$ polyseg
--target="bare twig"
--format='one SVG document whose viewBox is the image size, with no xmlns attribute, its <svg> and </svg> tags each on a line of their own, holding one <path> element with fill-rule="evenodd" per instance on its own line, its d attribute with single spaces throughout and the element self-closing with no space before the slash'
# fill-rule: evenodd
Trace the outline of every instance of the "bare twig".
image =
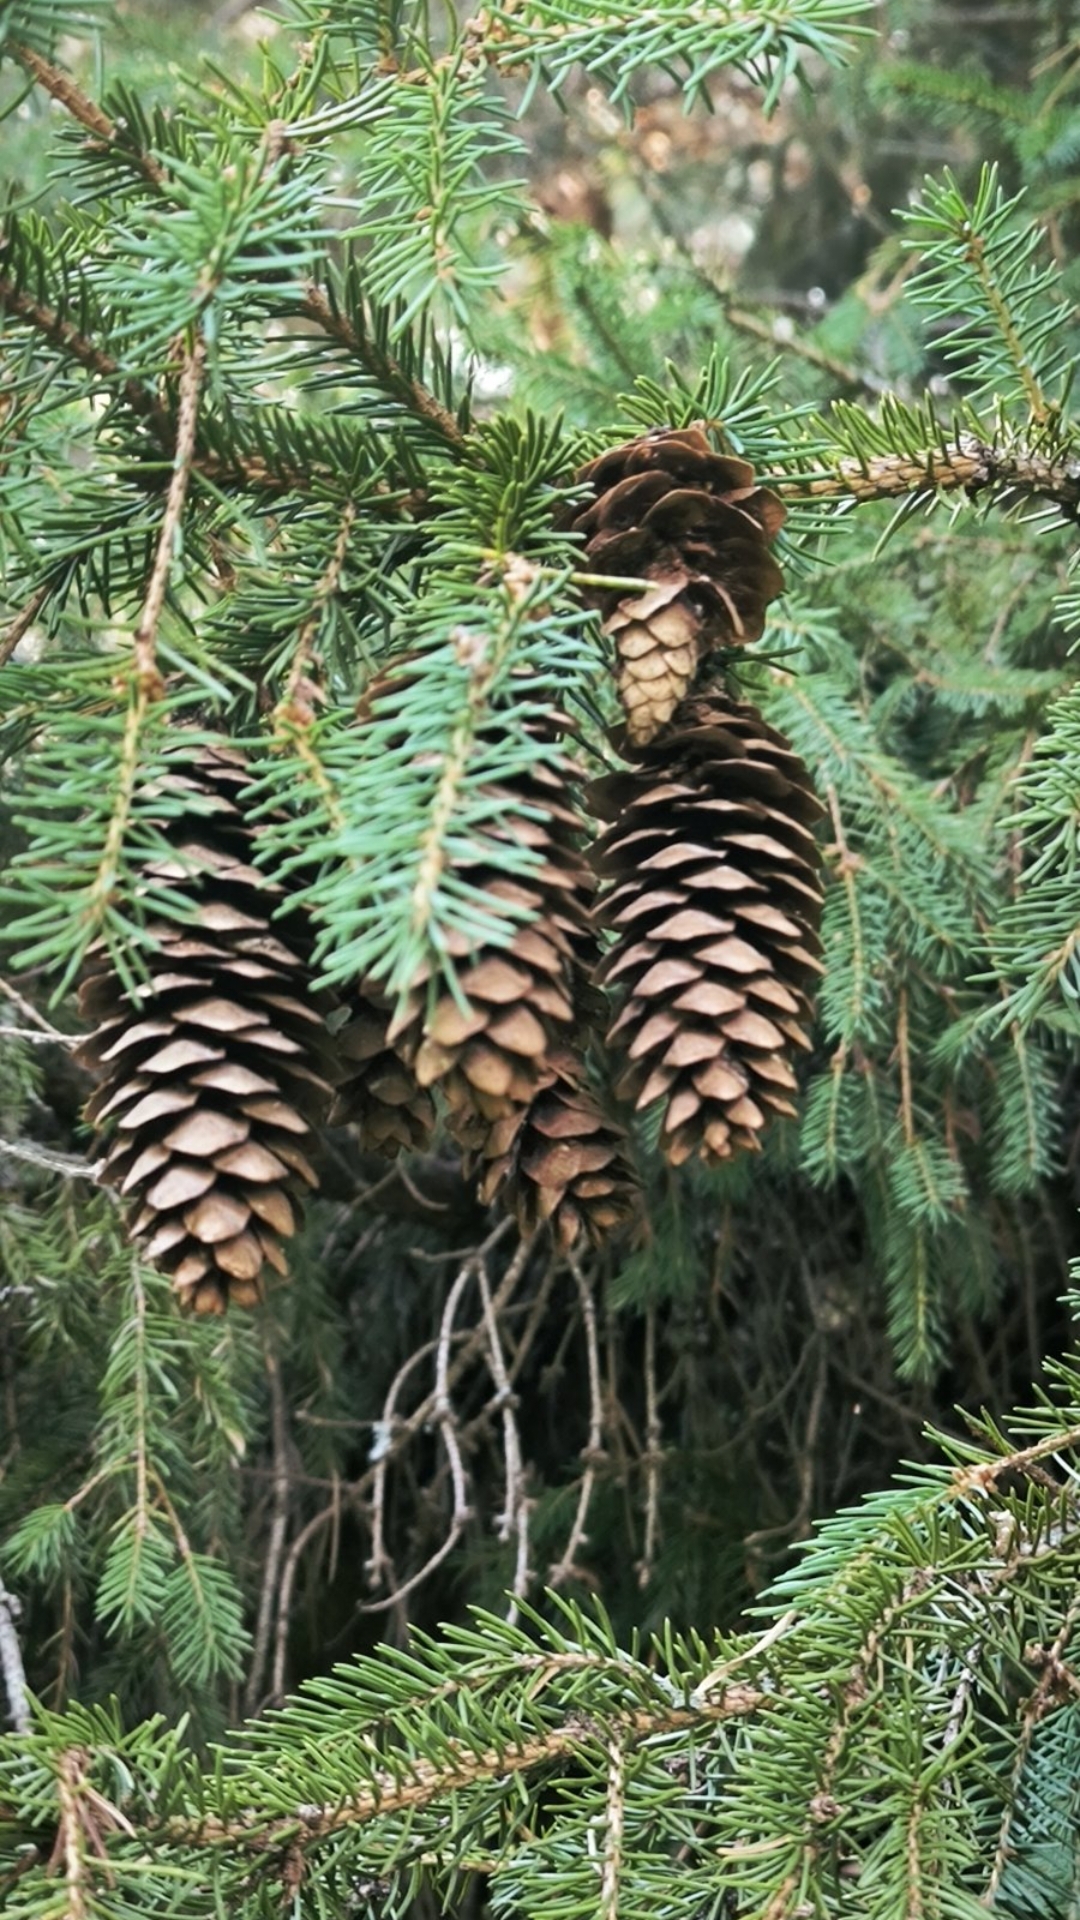
<svg viewBox="0 0 1080 1920">
<path fill-rule="evenodd" d="M 462 1297 L 478 1272 L 478 1257 L 474 1254 L 467 1259 L 453 1282 L 444 1307 L 436 1350 L 436 1382 L 431 1411 L 447 1454 L 453 1491 L 453 1503 L 448 1535 L 436 1553 L 401 1588 L 395 1584 L 386 1599 L 360 1604 L 361 1612 L 382 1611 L 398 1602 L 402 1595 L 416 1587 L 442 1561 L 457 1542 L 470 1515 L 467 1480 L 449 1388 L 450 1353 L 454 1334 L 454 1322 Z M 389 1454 L 378 1462 L 373 1492 L 372 1549 L 369 1565 L 374 1577 L 387 1577 L 391 1564 L 385 1549 L 384 1515 Z"/>
<path fill-rule="evenodd" d="M 11 1141 L 0 1139 L 0 1153 L 47 1171 L 58 1173 L 67 1178 L 76 1178 L 96 1181 L 97 1173 L 94 1164 L 82 1156 L 64 1154 L 45 1148 L 26 1140 Z"/>
<path fill-rule="evenodd" d="M 39 1030 L 41 1037 L 52 1041 L 64 1047 L 73 1047 L 78 1044 L 78 1037 L 63 1032 L 52 1025 L 40 1011 L 11 984 L 0 977 L 0 990 L 12 1003 L 26 1020 Z"/>
<path fill-rule="evenodd" d="M 646 1488 L 645 1530 L 642 1556 L 637 1568 L 639 1583 L 644 1589 L 652 1576 L 659 1530 L 659 1512 L 662 1462 L 662 1431 L 658 1408 L 656 1340 L 656 1310 L 650 1306 L 646 1314 L 645 1341 L 646 1434 L 646 1451 L 644 1457 Z"/>
<path fill-rule="evenodd" d="M 253 1716 L 260 1703 L 264 1672 L 269 1651 L 271 1629 L 288 1526 L 291 1487 L 288 1456 L 287 1413 L 278 1357 L 273 1350 L 271 1331 L 266 1331 L 265 1364 L 270 1393 L 273 1472 L 272 1514 L 263 1572 L 251 1663 L 244 1697 L 245 1713 Z"/>
<path fill-rule="evenodd" d="M 495 1404 L 502 1416 L 505 1475 L 505 1497 L 503 1510 L 496 1522 L 497 1536 L 504 1541 L 516 1536 L 518 1544 L 512 1600 L 507 1617 L 512 1625 L 518 1617 L 517 1601 L 524 1596 L 528 1581 L 528 1502 L 519 1432 L 515 1412 L 516 1401 L 508 1374 L 485 1265 L 481 1263 L 477 1274 L 488 1340 L 491 1369 L 497 1391 Z"/>
<path fill-rule="evenodd" d="M 271 1683 L 271 1696 L 276 1701 L 281 1701 L 285 1690 L 285 1670 L 293 1586 L 302 1555 L 319 1532 L 336 1517 L 336 1501 L 332 1503 L 310 1519 L 292 1541 L 283 1567 L 277 1599 L 277 1615 Z"/>
<path fill-rule="evenodd" d="M 569 1262 L 578 1291 L 585 1331 L 589 1392 L 589 1433 L 583 1456 L 585 1468 L 569 1538 L 560 1560 L 549 1569 L 548 1581 L 553 1588 L 578 1575 L 577 1554 L 587 1538 L 586 1525 L 599 1467 L 608 1459 L 604 1447 L 604 1408 L 601 1377 L 597 1320 L 591 1286 L 575 1256 L 571 1252 Z"/>
</svg>

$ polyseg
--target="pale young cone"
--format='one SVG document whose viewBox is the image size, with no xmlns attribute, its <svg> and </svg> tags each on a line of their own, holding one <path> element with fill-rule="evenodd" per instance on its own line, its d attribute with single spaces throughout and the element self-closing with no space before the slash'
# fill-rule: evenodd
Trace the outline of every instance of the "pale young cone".
<svg viewBox="0 0 1080 1920">
<path fill-rule="evenodd" d="M 652 432 L 589 463 L 575 477 L 593 487 L 596 498 L 576 511 L 569 525 L 585 536 L 583 568 L 594 574 L 644 578 L 649 583 L 644 593 L 594 587 L 583 590 L 586 603 L 598 607 L 616 652 L 616 675 L 631 745 L 645 745 L 669 720 L 711 652 L 745 645 L 761 636 L 767 604 L 783 590 L 782 574 L 767 548 L 783 522 L 785 510 L 777 495 L 755 483 L 753 468 L 743 460 L 713 452 L 701 427 Z"/>
</svg>

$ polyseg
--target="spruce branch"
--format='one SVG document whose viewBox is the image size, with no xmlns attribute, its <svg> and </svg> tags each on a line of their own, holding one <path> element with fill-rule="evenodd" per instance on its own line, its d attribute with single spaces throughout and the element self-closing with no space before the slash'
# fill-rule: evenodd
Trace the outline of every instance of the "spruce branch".
<svg viewBox="0 0 1080 1920">
<path fill-rule="evenodd" d="M 157 191 L 165 190 L 167 179 L 164 171 L 151 154 L 131 149 L 122 132 L 96 102 L 89 98 L 71 77 L 25 43 L 7 40 L 3 48 L 91 135 L 94 142 L 103 149 L 122 152 L 124 158 L 136 166 L 146 183 Z"/>
<path fill-rule="evenodd" d="M 1063 1697 L 1076 1696 L 1080 1684 L 1064 1663 L 1066 1649 L 1080 1619 L 1080 1597 L 1078 1593 L 1068 1608 L 1051 1646 L 1038 1650 L 1042 1670 L 1038 1682 L 1021 1709 L 1019 1737 L 1016 1744 L 1011 1772 L 1010 1788 L 1005 1797 L 1005 1807 L 991 1871 L 983 1896 L 983 1903 L 992 1910 L 1004 1874 L 1013 1855 L 1012 1830 L 1019 1801 L 1019 1789 L 1038 1727 L 1047 1714 L 1060 1704 Z"/>
<path fill-rule="evenodd" d="M 139 625 L 135 632 L 133 664 L 138 685 L 148 700 L 160 699 L 165 687 L 156 666 L 156 639 L 191 475 L 195 450 L 199 401 L 206 361 L 206 341 L 200 333 L 186 350 L 179 382 L 179 404 L 173 472 L 164 509 L 154 563 Z"/>
<path fill-rule="evenodd" d="M 461 453 L 469 443 L 455 417 L 415 375 L 408 373 L 388 347 L 376 339 L 370 329 L 358 330 L 321 287 L 309 282 L 303 290 L 301 310 L 319 326 L 327 336 L 341 346 L 360 363 L 383 390 L 397 398 L 433 428 L 452 450 Z"/>
<path fill-rule="evenodd" d="M 788 502 L 850 500 L 860 504 L 905 497 L 962 491 L 974 496 L 988 491 L 998 496 L 1043 498 L 1055 502 L 1070 519 L 1080 514 L 1080 461 L 1073 455 L 1047 453 L 1023 441 L 998 447 L 964 431 L 954 440 L 927 446 L 924 452 L 844 455 L 832 466 L 801 474 L 781 471 L 768 478 L 768 484 Z"/>
<path fill-rule="evenodd" d="M 592 1749 L 598 1736 L 572 1709 L 562 1721 L 540 1735 L 509 1734 L 505 1743 L 478 1751 L 462 1742 L 448 1741 L 439 1763 L 403 1755 L 400 1767 L 373 1772 L 370 1784 L 330 1805 L 300 1805 L 279 1820 L 242 1813 L 236 1816 L 170 1816 L 143 1829 L 176 1845 L 225 1845 L 243 1852 L 266 1853 L 289 1841 L 304 1848 L 315 1846 L 339 1832 L 399 1813 L 420 1810 L 449 1795 L 492 1780 L 528 1774 L 556 1760 L 573 1758 Z M 673 1706 L 616 1713 L 607 1721 L 612 1737 L 628 1749 L 677 1731 L 705 1731 L 719 1723 L 746 1719 L 760 1709 L 768 1696 L 742 1683 L 692 1708 Z M 595 1665 L 583 1655 L 581 1666 Z"/>
</svg>

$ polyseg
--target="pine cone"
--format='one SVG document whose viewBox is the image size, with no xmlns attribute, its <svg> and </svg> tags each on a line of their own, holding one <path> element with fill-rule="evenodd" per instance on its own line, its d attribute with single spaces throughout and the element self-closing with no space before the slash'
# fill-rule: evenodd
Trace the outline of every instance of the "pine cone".
<svg viewBox="0 0 1080 1920">
<path fill-rule="evenodd" d="M 637 1212 L 640 1200 L 635 1173 L 628 1159 L 624 1131 L 605 1116 L 586 1079 L 581 1059 L 567 1048 L 549 1056 L 546 1082 L 523 1114 L 515 1113 L 493 1123 L 480 1153 L 488 1163 L 479 1185 L 480 1196 L 486 1203 L 496 1199 L 515 1214 L 522 1234 L 531 1234 L 543 1221 L 550 1220 L 558 1244 L 570 1248 L 583 1233 L 598 1243 Z"/>
<path fill-rule="evenodd" d="M 332 1125 L 356 1125 L 362 1147 L 392 1158 L 400 1151 L 415 1152 L 426 1148 L 437 1121 L 431 1094 L 419 1085 L 387 1038 L 392 1011 L 375 989 L 352 994 L 348 1022 L 337 1032 L 334 1043 L 339 1082 L 330 1118 Z"/>
<path fill-rule="evenodd" d="M 447 1100 L 451 1129 L 462 1144 L 482 1148 L 490 1122 L 522 1114 L 546 1083 L 551 1049 L 565 1044 L 575 1022 L 576 979 L 594 953 L 589 912 L 595 881 L 576 845 L 581 825 L 565 794 L 572 767 L 541 762 L 513 782 L 493 784 L 486 791 L 493 817 L 505 823 L 487 832 L 508 843 L 530 845 L 543 861 L 528 875 L 509 877 L 492 856 L 458 868 L 458 877 L 493 901 L 529 915 L 507 945 L 474 947 L 464 934 L 447 937 L 449 955 L 460 964 L 458 978 L 464 1003 L 443 984 L 431 999 L 432 964 L 418 970 L 406 1008 L 393 1019 L 388 1038 L 414 1070 L 421 1089 L 438 1085 Z"/>
<path fill-rule="evenodd" d="M 618 680 L 630 744 L 645 745 L 670 718 L 691 686 L 700 665 L 713 649 L 741 646 L 761 637 L 766 605 L 783 590 L 783 578 L 767 547 L 783 522 L 786 510 L 775 494 L 755 484 L 753 468 L 743 460 L 714 453 L 700 427 L 656 432 L 608 452 L 581 469 L 576 480 L 592 484 L 598 498 L 574 516 L 570 526 L 585 535 L 585 564 L 593 573 L 642 577 L 651 583 L 644 593 L 594 589 L 583 597 L 603 614 L 603 630 L 614 638 Z"/>
<path fill-rule="evenodd" d="M 600 779 L 590 792 L 597 815 L 615 822 L 593 849 L 594 865 L 608 883 L 597 916 L 617 937 L 600 968 L 600 978 L 619 989 L 619 1009 L 607 1038 L 629 1061 L 616 1092 L 640 1108 L 663 1099 L 662 1147 L 676 1165 L 695 1154 L 715 1164 L 742 1147 L 754 1148 L 770 1113 L 792 1114 L 792 1050 L 807 1047 L 811 976 L 821 972 L 819 854 L 809 827 L 822 811 L 803 763 L 753 708 L 714 691 L 684 702 L 663 734 L 646 747 L 628 750 L 634 769 Z"/>
<path fill-rule="evenodd" d="M 302 1146 L 330 1103 L 323 1007 L 307 992 L 305 956 L 292 939 L 269 928 L 283 894 L 249 863 L 253 835 L 241 811 L 249 778 L 241 755 L 223 747 L 205 747 L 184 772 L 172 772 L 161 782 L 173 815 L 162 820 L 176 854 L 147 860 L 145 877 L 187 895 L 191 910 L 184 920 L 149 920 L 148 980 L 128 989 L 102 950 L 93 955 L 80 991 L 80 1012 L 100 1024 L 78 1050 L 81 1063 L 101 1073 L 101 1083 L 85 1114 L 108 1134 L 102 1177 L 130 1200 L 130 1232 L 146 1258 L 170 1273 L 183 1302 L 198 1312 L 222 1312 L 229 1301 L 248 1306 L 261 1298 L 264 1267 L 286 1272 L 283 1244 L 297 1229 L 299 1188 L 318 1184 Z M 191 810 L 174 814 L 176 800 L 191 795 Z"/>
</svg>

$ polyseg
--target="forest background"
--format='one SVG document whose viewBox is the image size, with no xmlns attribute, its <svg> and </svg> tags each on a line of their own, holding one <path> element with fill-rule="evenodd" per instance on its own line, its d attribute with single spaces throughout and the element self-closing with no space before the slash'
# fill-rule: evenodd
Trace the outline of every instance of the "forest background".
<svg viewBox="0 0 1080 1920">
<path fill-rule="evenodd" d="M 48 673 L 115 645 L 136 523 L 113 534 L 67 391 L 36 453 L 33 527 L 53 571 L 39 601 L 18 458 L 0 474 L 13 641 L 0 672 L 10 964 L 0 983 L 1 1576 L 9 1719 L 24 1722 L 13 1671 L 40 1702 L 39 1732 L 5 1748 L 13 1913 L 200 1910 L 183 1847 L 235 1839 L 259 1769 L 277 1771 L 258 1868 L 215 1859 L 216 1897 L 382 1913 L 651 1913 L 675 1861 L 687 1884 L 664 1912 L 754 1914 L 1076 1912 L 1074 1586 L 1070 1261 L 1080 1256 L 1074 940 L 1078 728 L 1069 381 L 1075 330 L 1080 54 L 1072 6 L 895 2 L 843 23 L 819 5 L 799 75 L 729 59 L 687 89 L 693 54 L 643 48 L 640 9 L 623 51 L 568 65 L 558 96 L 520 70 L 490 79 L 480 178 L 448 97 L 441 187 L 459 256 L 434 295 L 392 235 L 418 185 L 399 125 L 387 142 L 311 91 L 344 228 L 361 190 L 378 203 L 370 293 L 418 322 L 392 335 L 399 369 L 451 419 L 523 421 L 518 488 L 544 515 L 556 416 L 581 460 L 649 428 L 708 420 L 790 507 L 779 555 L 788 586 L 733 681 L 806 760 L 824 807 L 824 975 L 796 1119 L 773 1126 L 762 1152 L 717 1168 L 666 1165 L 647 1122 L 633 1137 L 646 1226 L 585 1255 L 517 1238 L 484 1202 L 449 1138 L 389 1169 L 347 1126 L 328 1134 L 289 1282 L 253 1315 L 182 1318 L 162 1276 L 131 1257 L 114 1204 L 91 1181 L 71 924 L 79 900 L 100 677 L 72 704 Z M 381 564 L 370 542 L 326 588 L 331 495 L 294 488 L 283 559 L 263 525 L 257 560 L 234 565 L 209 520 L 199 558 L 217 578 L 200 641 L 177 589 L 170 655 L 232 732 L 258 724 L 263 670 L 283 681 L 310 606 L 324 670 L 360 695 L 374 647 L 362 605 Z M 169 120 L 196 75 L 239 125 L 288 86 L 306 15 L 119 3 L 95 37 L 49 1 L 43 44 L 88 101 L 108 82 L 131 151 L 170 151 Z M 5 422 L 19 440 L 37 330 L 62 362 L 74 339 L 40 320 L 65 282 L 64 325 L 89 328 L 76 254 L 95 255 L 94 167 L 120 162 L 55 86 L 18 58 L 4 66 L 3 170 L 22 211 L 5 236 L 0 287 L 16 374 Z M 350 1713 L 387 1766 L 439 1768 L 454 1740 L 469 1742 L 488 1801 L 454 1761 L 420 1813 L 395 1807 L 304 1867 L 285 1807 L 348 1797 L 314 1778 Z M 620 1728 L 664 1684 L 690 1701 L 795 1616 L 811 1624 L 786 1679 L 763 1652 L 731 1714 L 753 1713 L 770 1686 L 806 1710 L 737 1754 L 726 1732 L 654 1720 L 628 1827 Z M 541 1753 L 512 1811 L 500 1766 L 536 1704 L 520 1677 L 541 1646 L 543 1680 L 585 1654 L 619 1686 L 557 1701 L 579 1728 L 562 1773 Z M 392 1647 L 262 1734 L 249 1770 L 199 1827 L 191 1798 L 213 1742 L 343 1660 Z M 313 353 L 258 375 L 328 396 L 324 441 L 247 445 L 246 461 L 332 459 L 348 376 Z M 841 1790 L 856 1676 L 897 1721 L 862 1737 L 897 1804 L 867 1833 L 867 1787 Z M 500 1693 L 503 1732 L 432 1704 L 471 1660 Z M 176 1822 L 177 1885 L 153 1883 L 137 1840 L 148 1805 Z M 960 486 L 949 470 L 976 408 L 1003 460 Z M 708 1852 L 712 1801 L 743 1767 L 754 1784 L 719 1854 Z M 871 1540 L 908 1560 L 887 1594 L 852 1566 Z M 789 1771 L 772 1821 L 796 1852 L 755 1853 L 780 1753 Z M 37 228 L 71 200 L 77 244 L 58 266 Z M 408 10 L 354 6 L 348 19 L 365 51 Z M 364 377 L 388 407 L 397 373 L 375 325 Z M 952 1514 L 941 1447 L 988 1503 Z M 193 249 L 226 215 L 191 195 Z M 424 26 L 437 51 L 468 30 L 464 16 Z M 907 1464 L 908 1489 L 851 1513 Z M 846 1580 L 859 1601 L 826 1659 Z M 972 1597 L 1007 1593 L 1002 1612 L 973 1624 Z M 283 219 L 279 266 L 307 242 Z M 63 875 L 44 910 L 33 868 Z M 1009 1425 L 1037 1382 L 1051 1402 Z M 906 1609 L 913 1635 L 876 1662 Z M 841 1515 L 808 1561 L 802 1546 L 829 1515 Z M 819 499 L 790 476 L 832 474 Z M 1040 1574 L 1019 1598 L 1019 1557 Z"/>
</svg>

